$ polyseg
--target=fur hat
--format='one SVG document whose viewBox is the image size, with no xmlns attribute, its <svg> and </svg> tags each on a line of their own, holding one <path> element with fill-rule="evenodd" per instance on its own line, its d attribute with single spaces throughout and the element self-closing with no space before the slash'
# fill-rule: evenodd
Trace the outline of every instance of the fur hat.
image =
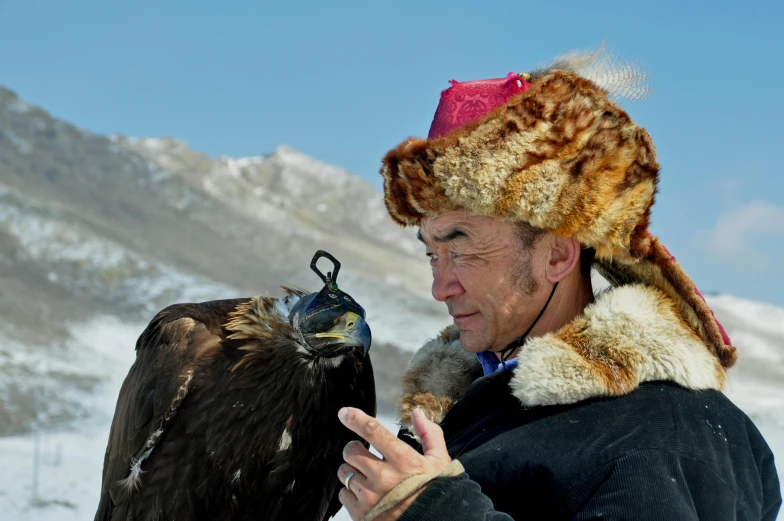
<svg viewBox="0 0 784 521">
<path fill-rule="evenodd" d="M 658 180 L 659 165 L 651 138 L 611 98 L 641 99 L 647 94 L 646 76 L 638 67 L 619 63 L 601 50 L 587 54 L 574 53 L 557 59 L 551 66 L 526 74 L 511 74 L 505 78 L 455 83 L 443 93 L 428 139 L 410 138 L 385 155 L 381 172 L 384 179 L 385 203 L 392 219 L 402 225 L 419 225 L 424 218 L 459 208 L 508 221 L 521 221 L 563 237 L 572 237 L 596 251 L 594 267 L 614 285 L 637 282 L 657 287 L 673 298 L 691 329 L 704 340 L 726 368 L 736 361 L 736 353 L 723 329 L 685 272 L 648 228 Z"/>
</svg>

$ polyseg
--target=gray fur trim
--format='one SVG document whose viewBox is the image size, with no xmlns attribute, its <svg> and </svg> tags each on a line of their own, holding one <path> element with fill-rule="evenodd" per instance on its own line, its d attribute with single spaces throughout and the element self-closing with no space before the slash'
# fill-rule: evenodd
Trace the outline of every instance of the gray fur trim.
<svg viewBox="0 0 784 521">
<path fill-rule="evenodd" d="M 465 351 L 459 341 L 459 334 L 456 329 L 450 326 L 438 337 L 427 342 L 413 357 L 401 382 L 404 395 L 429 393 L 437 397 L 447 397 L 455 401 L 462 397 L 473 381 L 482 376 L 483 372 L 475 354 Z"/>
</svg>

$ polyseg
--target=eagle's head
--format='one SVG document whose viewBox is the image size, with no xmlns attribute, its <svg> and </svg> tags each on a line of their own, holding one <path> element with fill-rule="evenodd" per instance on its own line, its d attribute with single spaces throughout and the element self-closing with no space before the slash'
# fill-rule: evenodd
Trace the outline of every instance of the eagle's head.
<svg viewBox="0 0 784 521">
<path fill-rule="evenodd" d="M 328 361 L 335 367 L 341 363 L 343 355 L 367 356 L 371 343 L 371 331 L 365 320 L 365 311 L 352 297 L 339 289 L 335 281 L 340 264 L 328 253 L 319 250 L 310 265 L 322 279 L 324 286 L 319 292 L 312 293 L 296 288 L 283 287 L 287 295 L 279 299 L 260 295 L 240 304 L 229 315 L 230 320 L 225 324 L 229 339 L 241 342 L 239 350 L 245 353 L 236 368 L 244 367 L 274 346 L 287 345 L 311 359 Z M 324 255 L 335 263 L 335 270 L 324 276 L 315 266 L 315 262 Z"/>
<path fill-rule="evenodd" d="M 313 258 L 311 267 L 320 277 L 325 285 L 319 292 L 304 295 L 294 304 L 289 313 L 289 322 L 306 343 L 306 348 L 318 357 L 329 358 L 340 356 L 362 348 L 364 356 L 368 353 L 371 343 L 371 331 L 365 319 L 365 310 L 351 296 L 339 289 L 336 281 L 340 263 L 329 254 L 320 250 Z M 335 269 L 324 276 L 316 266 L 316 261 L 322 257 L 327 257 L 334 263 Z"/>
<path fill-rule="evenodd" d="M 306 343 L 306 347 L 319 357 L 335 357 L 361 348 L 366 356 L 371 344 L 371 331 L 365 319 L 365 311 L 347 294 L 326 293 L 326 299 L 321 292 L 310 294 L 300 299 L 292 309 L 289 316 L 292 325 Z"/>
</svg>

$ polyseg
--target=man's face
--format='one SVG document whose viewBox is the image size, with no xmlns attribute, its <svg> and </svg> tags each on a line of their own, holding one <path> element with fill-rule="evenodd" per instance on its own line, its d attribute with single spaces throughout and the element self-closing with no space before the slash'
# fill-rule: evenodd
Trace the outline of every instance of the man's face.
<svg viewBox="0 0 784 521">
<path fill-rule="evenodd" d="M 500 351 L 525 332 L 538 313 L 546 299 L 545 274 L 546 257 L 542 248 L 537 248 L 543 241 L 525 241 L 520 236 L 520 230 L 516 225 L 487 217 L 472 215 L 462 211 L 454 211 L 424 220 L 418 235 L 426 247 L 433 271 L 432 293 L 435 299 L 446 303 L 448 310 L 460 332 L 461 343 L 466 350 L 476 353 L 487 350 Z"/>
</svg>

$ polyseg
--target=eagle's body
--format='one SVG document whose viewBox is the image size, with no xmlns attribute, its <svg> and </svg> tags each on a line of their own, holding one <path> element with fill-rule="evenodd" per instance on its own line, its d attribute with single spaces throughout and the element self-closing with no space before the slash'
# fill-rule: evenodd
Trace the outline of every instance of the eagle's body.
<svg viewBox="0 0 784 521">
<path fill-rule="evenodd" d="M 298 520 L 317 521 L 331 517 L 340 507 L 336 496 L 340 486 L 336 474 L 344 444 L 357 437 L 338 422 L 337 412 L 341 406 L 353 406 L 375 415 L 375 395 L 372 369 L 367 354 L 332 342 L 330 349 L 342 348 L 340 356 L 320 356 L 311 350 L 306 339 L 287 319 L 287 312 L 301 294 L 291 291 L 286 298 L 278 300 L 266 297 L 176 305 L 165 309 L 156 316 L 136 343 L 137 357 L 121 389 L 105 457 L 102 490 L 96 521 Z"/>
</svg>

